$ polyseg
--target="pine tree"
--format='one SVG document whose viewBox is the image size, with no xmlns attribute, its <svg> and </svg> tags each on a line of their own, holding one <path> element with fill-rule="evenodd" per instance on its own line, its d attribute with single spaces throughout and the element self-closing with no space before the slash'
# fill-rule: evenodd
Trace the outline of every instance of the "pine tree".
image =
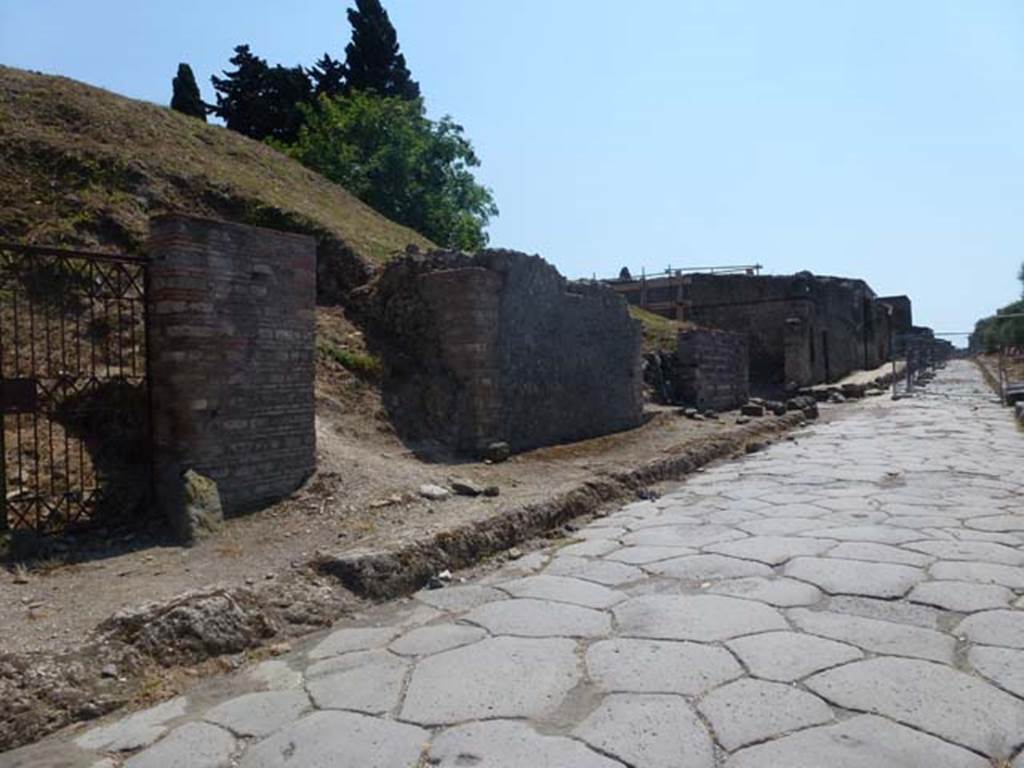
<svg viewBox="0 0 1024 768">
<path fill-rule="evenodd" d="M 277 65 L 267 71 L 262 94 L 262 102 L 266 111 L 265 118 L 269 127 L 268 137 L 287 143 L 295 142 L 304 119 L 301 105 L 310 103 L 313 98 L 313 91 L 309 76 L 302 66 L 290 67 Z"/>
<path fill-rule="evenodd" d="M 270 135 L 271 129 L 264 100 L 264 91 L 269 68 L 266 61 L 252 54 L 248 45 L 239 45 L 234 50 L 236 55 L 229 60 L 236 68 L 233 72 L 225 71 L 223 78 L 211 77 L 212 84 L 217 92 L 217 105 L 210 110 L 224 120 L 227 127 L 252 138 L 261 140 Z"/>
<path fill-rule="evenodd" d="M 346 53 L 347 91 L 369 91 L 381 96 L 394 96 L 413 101 L 421 96 L 419 85 L 412 79 L 403 55 L 399 51 L 397 34 L 379 0 L 356 0 L 356 9 L 349 9 L 347 13 L 352 29 L 352 40 L 346 47 Z"/>
<path fill-rule="evenodd" d="M 171 108 L 184 114 L 192 116 L 206 121 L 207 107 L 202 100 L 192 69 L 187 63 L 179 63 L 177 73 L 172 82 L 173 95 L 170 104 Z"/>
<path fill-rule="evenodd" d="M 308 71 L 313 83 L 315 96 L 324 96 L 332 98 L 342 95 L 344 91 L 345 81 L 345 67 L 342 62 L 332 58 L 328 53 L 324 53 L 323 57 L 315 63 L 314 67 Z"/>
</svg>

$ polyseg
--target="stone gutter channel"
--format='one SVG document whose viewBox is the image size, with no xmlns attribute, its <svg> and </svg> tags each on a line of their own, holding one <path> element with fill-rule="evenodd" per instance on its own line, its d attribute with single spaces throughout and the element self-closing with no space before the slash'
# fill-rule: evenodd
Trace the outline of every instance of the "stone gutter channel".
<svg viewBox="0 0 1024 768">
<path fill-rule="evenodd" d="M 678 452 L 610 475 L 594 477 L 543 502 L 504 511 L 388 549 L 347 551 L 336 555 L 319 553 L 309 562 L 267 588 L 229 587 L 190 592 L 167 601 L 122 611 L 103 622 L 79 649 L 58 655 L 40 653 L 0 654 L 0 752 L 31 743 L 69 724 L 91 720 L 125 706 L 142 706 L 175 695 L 200 678 L 232 670 L 251 660 L 287 650 L 287 640 L 331 625 L 364 604 L 361 600 L 384 601 L 413 593 L 442 571 L 466 568 L 556 530 L 572 532 L 572 520 L 601 514 L 607 508 L 635 499 L 640 491 L 656 483 L 679 480 L 711 462 L 759 450 L 765 443 L 809 421 L 802 410 L 740 423 L 724 434 L 680 446 Z M 883 376 L 873 386 L 886 387 Z"/>
</svg>

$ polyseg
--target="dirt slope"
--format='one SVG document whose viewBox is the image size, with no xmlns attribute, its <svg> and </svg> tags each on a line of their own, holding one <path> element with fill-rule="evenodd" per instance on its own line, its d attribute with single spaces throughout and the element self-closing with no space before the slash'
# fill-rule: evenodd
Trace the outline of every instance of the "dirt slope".
<svg viewBox="0 0 1024 768">
<path fill-rule="evenodd" d="M 429 248 L 429 242 L 416 233 L 381 216 L 341 188 L 266 145 L 217 126 L 208 125 L 158 105 L 130 99 L 72 80 L 0 66 L 0 239 L 83 246 L 139 252 L 147 234 L 147 216 L 161 211 L 176 210 L 314 234 L 330 241 L 329 251 L 371 262 L 379 262 L 410 244 Z"/>
</svg>

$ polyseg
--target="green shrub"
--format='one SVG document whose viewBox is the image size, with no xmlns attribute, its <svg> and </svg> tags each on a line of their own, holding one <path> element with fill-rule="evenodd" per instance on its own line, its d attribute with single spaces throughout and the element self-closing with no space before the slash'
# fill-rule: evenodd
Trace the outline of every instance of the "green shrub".
<svg viewBox="0 0 1024 768">
<path fill-rule="evenodd" d="M 323 341 L 319 346 L 320 353 L 341 365 L 352 373 L 366 379 L 377 380 L 383 376 L 383 366 L 380 359 L 368 353 L 352 351 L 344 348 L 340 348 Z"/>
</svg>

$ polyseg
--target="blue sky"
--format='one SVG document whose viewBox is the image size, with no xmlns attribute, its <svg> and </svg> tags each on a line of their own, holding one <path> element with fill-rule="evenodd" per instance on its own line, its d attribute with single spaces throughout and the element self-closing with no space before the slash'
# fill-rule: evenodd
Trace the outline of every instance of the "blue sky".
<svg viewBox="0 0 1024 768">
<path fill-rule="evenodd" d="M 614 275 L 623 264 L 632 268 L 759 262 L 772 272 L 810 271 L 863 277 L 880 293 L 911 293 L 917 321 L 944 331 L 966 330 L 981 315 L 1018 297 L 1015 275 L 1024 255 L 1024 8 L 1019 0 L 683 0 L 385 0 L 413 74 L 420 81 L 432 116 L 450 113 L 465 126 L 484 163 L 478 176 L 493 189 L 502 214 L 490 228 L 492 244 L 541 253 L 570 277 Z M 225 68 L 233 46 L 244 41 L 272 62 L 309 64 L 327 49 L 339 57 L 348 38 L 344 0 L 127 2 L 118 0 L 0 0 L 0 62 L 74 77 L 134 97 L 167 103 L 177 61 L 189 61 L 210 100 L 209 75 Z"/>
</svg>

